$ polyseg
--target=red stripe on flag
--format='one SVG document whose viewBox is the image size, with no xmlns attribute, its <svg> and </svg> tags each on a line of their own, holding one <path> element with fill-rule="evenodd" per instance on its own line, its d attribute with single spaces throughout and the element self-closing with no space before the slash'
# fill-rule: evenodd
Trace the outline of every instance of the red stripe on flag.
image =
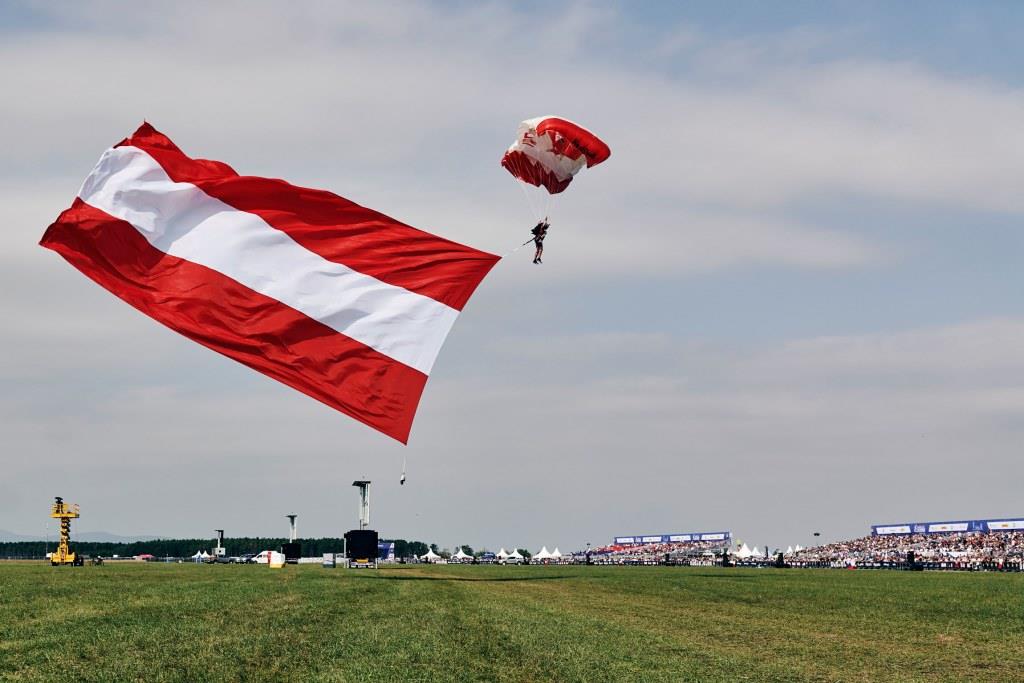
<svg viewBox="0 0 1024 683">
<path fill-rule="evenodd" d="M 46 232 L 40 244 L 57 252 L 85 275 L 153 319 L 199 343 L 306 394 L 406 444 L 415 412 L 427 376 L 339 333 L 272 298 L 266 297 L 211 269 L 169 255 L 154 248 L 133 226 L 76 199 L 71 208 L 63 212 Z"/>
<path fill-rule="evenodd" d="M 220 162 L 189 158 L 168 138 L 147 123 L 119 144 L 137 147 L 152 155 L 174 181 L 192 183 L 208 194 L 239 210 L 253 213 L 303 246 L 326 259 L 339 263 L 382 281 L 428 297 L 461 311 L 476 288 L 500 257 L 424 232 L 329 192 L 294 186 L 282 180 L 239 175 L 229 166 Z"/>
</svg>

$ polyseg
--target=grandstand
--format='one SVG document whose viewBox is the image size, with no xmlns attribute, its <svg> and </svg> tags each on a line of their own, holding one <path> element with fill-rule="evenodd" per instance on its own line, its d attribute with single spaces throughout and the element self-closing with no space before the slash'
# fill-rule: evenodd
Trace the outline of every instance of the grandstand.
<svg viewBox="0 0 1024 683">
<path fill-rule="evenodd" d="M 870 535 L 859 538 L 806 549 L 786 557 L 789 566 L 808 567 L 846 567 L 988 571 L 1022 571 L 1024 567 L 1024 519 L 999 519 L 995 520 L 966 520 L 939 522 L 913 522 L 872 526 Z"/>
<path fill-rule="evenodd" d="M 574 561 L 586 560 L 590 564 L 648 565 L 666 564 L 677 565 L 709 565 L 716 562 L 721 563 L 721 555 L 728 551 L 732 538 L 731 532 L 727 531 L 713 532 L 646 535 L 616 536 L 611 544 L 591 549 L 585 553 L 581 552 L 574 554 Z"/>
<path fill-rule="evenodd" d="M 731 549 L 733 535 L 729 532 L 652 535 L 615 536 L 612 543 L 571 554 L 567 562 L 609 565 L 666 565 L 711 566 L 735 565 L 752 567 L 779 566 L 802 568 L 840 568 L 993 571 L 1024 571 L 1024 518 L 905 523 L 874 525 L 867 536 L 785 553 L 782 559 L 775 555 L 746 556 Z"/>
</svg>

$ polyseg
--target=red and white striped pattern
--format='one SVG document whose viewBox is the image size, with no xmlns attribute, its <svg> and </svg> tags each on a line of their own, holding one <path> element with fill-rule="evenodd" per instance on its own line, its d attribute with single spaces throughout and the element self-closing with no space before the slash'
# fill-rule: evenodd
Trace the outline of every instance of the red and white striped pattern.
<svg viewBox="0 0 1024 683">
<path fill-rule="evenodd" d="M 611 153 L 609 146 L 591 132 L 578 124 L 560 117 L 546 116 L 526 120 L 520 123 L 515 142 L 508 148 L 502 158 L 501 165 L 522 182 L 538 187 L 543 187 L 551 194 L 558 194 L 566 189 L 581 169 L 598 165 L 608 159 Z"/>
<path fill-rule="evenodd" d="M 330 193 L 292 186 L 280 180 L 240 176 L 224 163 L 188 158 L 167 138 L 145 123 L 135 134 L 104 153 L 71 206 L 47 230 L 41 245 L 56 251 L 94 281 L 158 321 L 200 343 L 299 390 L 399 440 L 407 442 L 415 410 L 432 365 L 458 313 L 499 257 L 426 233 Z"/>
</svg>

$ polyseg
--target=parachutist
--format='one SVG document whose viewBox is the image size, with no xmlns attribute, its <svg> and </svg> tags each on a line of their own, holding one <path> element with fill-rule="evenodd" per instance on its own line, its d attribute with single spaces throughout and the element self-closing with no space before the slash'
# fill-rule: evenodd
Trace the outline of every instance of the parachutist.
<svg viewBox="0 0 1024 683">
<path fill-rule="evenodd" d="M 571 121 L 560 117 L 545 116 L 522 121 L 518 127 L 516 139 L 502 157 L 501 164 L 520 184 L 535 216 L 540 214 L 527 186 L 538 188 L 548 195 L 543 205 L 548 207 L 552 196 L 560 194 L 568 188 L 575 175 L 585 168 L 591 168 L 606 161 L 612 153 L 608 145 L 590 131 Z M 546 216 L 532 230 L 534 237 L 517 247 L 516 251 L 533 241 L 536 246 L 533 264 L 542 264 L 543 244 L 549 224 Z"/>
<path fill-rule="evenodd" d="M 536 246 L 535 256 L 533 262 L 535 264 L 542 264 L 543 247 L 543 243 L 550 225 L 546 218 L 540 222 L 530 231 L 534 235 L 533 240 Z"/>
</svg>

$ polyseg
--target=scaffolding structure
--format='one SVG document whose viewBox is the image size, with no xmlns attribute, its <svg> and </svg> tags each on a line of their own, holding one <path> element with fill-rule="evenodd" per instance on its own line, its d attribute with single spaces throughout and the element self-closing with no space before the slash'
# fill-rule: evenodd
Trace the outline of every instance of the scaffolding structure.
<svg viewBox="0 0 1024 683">
<path fill-rule="evenodd" d="M 359 488 L 360 497 L 359 520 L 359 530 L 367 529 L 369 525 L 369 498 L 368 489 L 371 482 L 367 480 L 356 480 L 352 485 Z"/>
<path fill-rule="evenodd" d="M 377 532 L 368 528 L 370 523 L 369 510 L 369 480 L 355 480 L 352 485 L 358 488 L 360 497 L 359 516 L 359 528 L 345 533 L 345 555 L 348 567 L 371 567 L 376 568 L 378 564 L 378 536 Z"/>
<path fill-rule="evenodd" d="M 71 520 L 80 517 L 79 504 L 64 503 L 62 497 L 57 496 L 51 508 L 50 517 L 60 520 L 60 538 L 58 546 L 51 556 L 51 565 L 55 566 L 68 565 L 82 565 L 82 560 L 69 548 L 70 538 Z"/>
</svg>

